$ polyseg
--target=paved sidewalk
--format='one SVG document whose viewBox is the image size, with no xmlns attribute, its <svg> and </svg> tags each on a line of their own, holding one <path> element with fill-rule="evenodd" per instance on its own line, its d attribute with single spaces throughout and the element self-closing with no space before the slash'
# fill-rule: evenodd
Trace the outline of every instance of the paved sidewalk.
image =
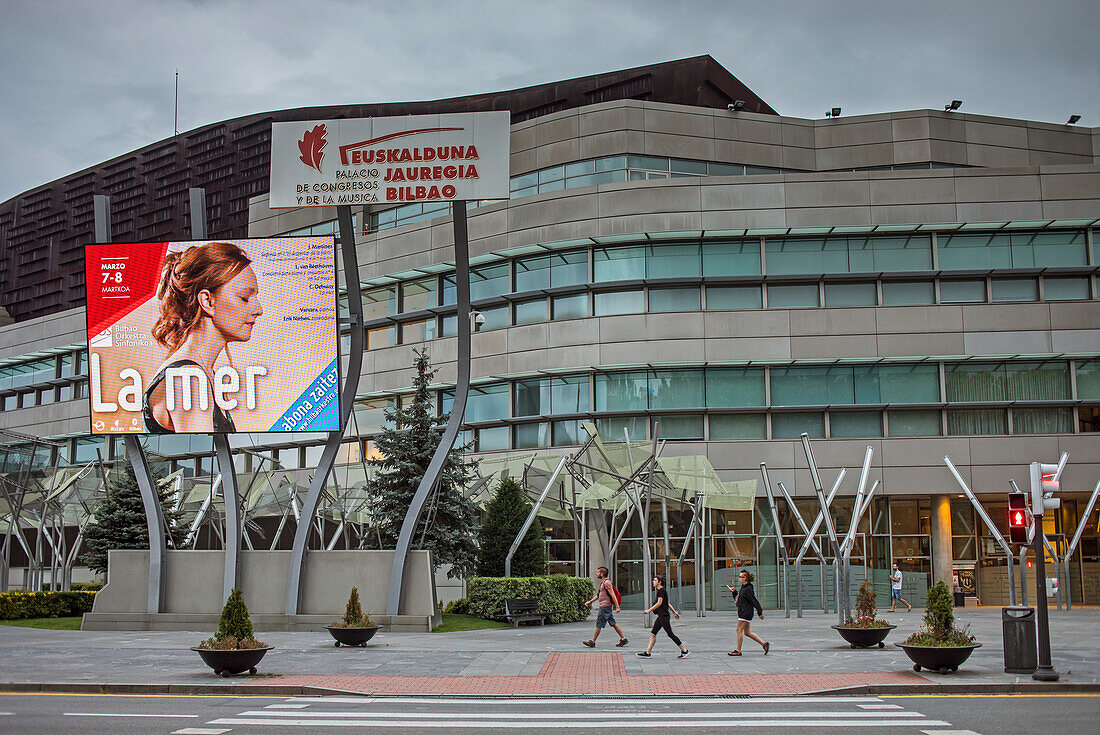
<svg viewBox="0 0 1100 735">
<path fill-rule="evenodd" d="M 673 627 L 691 650 L 691 657 L 678 660 L 676 647 L 661 634 L 650 660 L 635 655 L 649 640 L 640 614 L 632 611 L 619 616 L 631 644 L 619 650 L 613 630 L 605 630 L 593 652 L 580 644 L 591 636 L 594 618 L 584 623 L 435 634 L 390 634 L 383 631 L 365 648 L 334 648 L 327 633 L 257 633 L 274 648 L 259 665 L 260 677 L 217 678 L 188 648 L 211 632 L 107 632 L 53 631 L 0 626 L 0 685 L 48 685 L 187 687 L 248 687 L 277 685 L 382 694 L 484 694 L 511 695 L 796 693 L 857 688 L 866 691 L 888 691 L 900 687 L 937 688 L 942 685 L 985 690 L 1034 685 L 1030 677 L 1003 674 L 1000 609 L 958 610 L 959 624 L 968 624 L 982 645 L 956 674 L 915 674 L 904 652 L 892 644 L 881 650 L 851 650 L 830 627 L 836 617 L 809 611 L 802 620 L 771 611 L 752 628 L 773 646 L 768 657 L 747 638 L 740 658 L 725 655 L 733 646 L 734 615 L 716 612 L 699 619 L 689 612 Z M 1053 661 L 1065 684 L 1100 687 L 1100 610 L 1051 611 Z M 886 641 L 896 643 L 920 626 L 920 610 L 885 616 L 898 627 Z"/>
</svg>

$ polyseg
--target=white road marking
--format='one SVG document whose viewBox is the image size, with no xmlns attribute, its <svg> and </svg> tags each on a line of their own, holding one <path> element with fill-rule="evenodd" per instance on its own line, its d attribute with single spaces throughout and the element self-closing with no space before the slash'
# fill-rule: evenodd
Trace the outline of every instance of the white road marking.
<svg viewBox="0 0 1100 735">
<path fill-rule="evenodd" d="M 862 709 L 873 710 L 902 709 L 901 705 L 891 704 L 859 704 L 858 707 Z"/>
<path fill-rule="evenodd" d="M 223 735 L 224 733 L 231 732 L 229 728 L 184 728 L 173 732 L 172 735 Z"/>
<path fill-rule="evenodd" d="M 65 712 L 63 716 L 96 717 L 130 717 L 153 718 L 196 718 L 200 715 L 190 714 L 165 714 L 143 713 L 97 713 Z"/>
<path fill-rule="evenodd" d="M 266 706 L 265 709 L 301 709 L 310 706 L 309 704 L 272 704 Z"/>
<path fill-rule="evenodd" d="M 496 704 L 513 707 L 519 703 L 525 706 L 534 704 L 543 705 L 565 704 L 569 705 L 588 704 L 628 704 L 637 705 L 660 704 L 714 704 L 735 701 L 748 705 L 765 704 L 832 704 L 881 703 L 880 698 L 873 696 L 781 696 L 761 697 L 751 696 L 743 699 L 731 700 L 719 697 L 699 697 L 659 698 L 642 695 L 611 698 L 565 697 L 516 697 L 494 698 L 489 697 L 455 698 L 442 696 L 408 697 L 365 696 L 360 697 L 338 696 L 302 696 L 291 698 L 292 702 L 324 703 L 381 704 L 437 703 L 444 704 L 476 704 L 481 705 Z"/>
<path fill-rule="evenodd" d="M 482 729 L 531 729 L 532 723 L 528 721 L 510 721 L 490 722 L 480 719 L 427 721 L 423 720 L 378 720 L 375 713 L 369 713 L 370 719 L 355 720 L 283 719 L 233 717 L 214 720 L 207 724 L 234 725 L 276 725 L 284 727 L 329 727 L 453 729 L 461 728 Z M 759 719 L 748 720 L 707 719 L 645 722 L 648 727 L 681 727 L 688 725 L 695 727 L 799 727 L 803 728 L 838 727 L 865 727 L 888 728 L 903 726 L 950 727 L 949 723 L 934 720 L 914 719 L 908 721 L 895 719 L 865 720 L 855 719 L 827 721 L 807 719 L 796 719 L 789 716 L 784 719 L 763 720 Z M 599 721 L 586 720 L 578 721 L 539 722 L 539 728 L 568 729 L 602 729 L 618 724 L 627 726 L 638 724 L 632 721 Z"/>
<path fill-rule="evenodd" d="M 927 730 L 921 731 L 926 735 L 981 735 L 974 731 L 966 729 L 954 729 L 952 730 Z"/>
<path fill-rule="evenodd" d="M 725 712 L 663 713 L 641 712 L 617 713 L 593 713 L 584 715 L 594 720 L 642 720 L 646 719 L 689 720 L 704 717 L 773 718 L 780 716 L 795 718 L 925 718 L 920 712 L 864 712 L 818 711 L 777 712 L 773 711 L 734 711 Z M 559 713 L 483 712 L 475 713 L 435 712 L 379 712 L 371 711 L 370 716 L 381 719 L 468 719 L 473 718 L 481 720 L 550 720 L 559 719 L 563 716 Z M 253 710 L 240 713 L 239 717 L 261 717 L 352 718 L 365 716 L 365 711 L 296 711 L 292 712 Z"/>
</svg>

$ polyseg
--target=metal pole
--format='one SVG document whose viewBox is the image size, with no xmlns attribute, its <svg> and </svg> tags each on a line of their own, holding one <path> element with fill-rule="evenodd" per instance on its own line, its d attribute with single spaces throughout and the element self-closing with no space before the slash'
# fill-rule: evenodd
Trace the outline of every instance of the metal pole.
<svg viewBox="0 0 1100 735">
<path fill-rule="evenodd" d="M 832 517 L 824 491 L 822 487 L 818 470 L 812 451 L 807 433 L 801 433 L 801 439 L 811 473 L 811 477 L 817 494 L 833 555 L 834 606 L 838 616 L 838 624 L 844 624 L 844 617 L 843 606 L 840 601 L 840 567 L 841 553 Z"/>
<path fill-rule="evenodd" d="M 340 396 L 340 429 L 329 433 L 317 469 L 314 473 L 301 510 L 297 515 L 297 521 L 288 570 L 285 611 L 287 615 L 298 615 L 303 585 L 302 575 L 311 527 L 311 521 L 315 514 L 328 477 L 333 467 L 343 439 L 352 410 L 360 378 L 365 341 L 362 296 L 355 243 L 353 218 L 350 206 L 338 206 L 337 210 L 339 226 L 339 237 L 348 295 L 350 332 L 351 341 L 347 375 Z"/>
<path fill-rule="evenodd" d="M 1039 507 L 1032 507 L 1033 523 L 1035 530 L 1035 536 L 1033 542 L 1033 552 L 1036 558 L 1036 598 L 1037 620 L 1038 666 L 1031 678 L 1040 681 L 1055 681 L 1059 679 L 1059 675 L 1052 665 L 1049 632 L 1049 624 L 1046 593 L 1044 539 L 1042 528 L 1042 521 L 1044 509 L 1040 503 Z M 1037 490 L 1041 485 L 1041 463 L 1033 462 L 1030 466 L 1030 477 L 1033 497 L 1043 497 Z M 1063 467 L 1065 457 L 1063 454 Z"/>
<path fill-rule="evenodd" d="M 1100 481 L 1098 481 L 1094 489 L 1091 497 L 1083 514 L 1080 516 L 1078 526 L 1073 538 L 1068 547 L 1063 559 L 1064 571 L 1064 576 L 1067 585 L 1066 596 L 1066 609 L 1070 611 L 1071 607 L 1072 593 L 1069 587 L 1070 573 L 1070 561 L 1080 541 L 1086 526 L 1088 520 L 1096 504 L 1100 490 Z"/>
<path fill-rule="evenodd" d="M 1015 585 L 1013 570 L 1013 555 L 1010 547 L 995 525 L 990 519 L 972 491 L 963 479 L 955 466 L 946 454 L 943 458 L 946 465 L 980 517 L 990 532 L 1006 554 L 1010 597 L 1010 605 L 1015 606 L 1016 602 Z M 1021 577 L 1021 588 L 1026 587 L 1023 560 L 1023 555 L 1021 555 L 1020 573 Z M 1024 589 L 1023 605 L 1027 605 L 1026 589 Z"/>
<path fill-rule="evenodd" d="M 795 519 L 815 553 L 822 568 L 826 563 L 824 557 L 821 553 L 819 548 L 796 505 L 781 481 L 777 484 L 787 504 Z M 797 608 L 797 617 L 803 617 L 801 563 L 804 553 L 801 549 L 795 561 Z M 830 493 L 829 502 L 833 499 Z"/>
<path fill-rule="evenodd" d="M 825 574 L 827 563 L 815 540 L 818 530 L 824 519 L 824 512 L 820 509 L 798 553 L 798 559 L 801 559 L 812 544 L 818 555 L 821 566 L 820 572 L 821 582 L 822 610 L 826 615 L 829 611 L 827 601 L 827 588 Z M 830 507 L 846 474 L 846 468 L 841 468 L 826 499 L 826 506 Z"/>
<path fill-rule="evenodd" d="M 456 271 L 457 323 L 457 377 L 454 400 L 449 419 L 439 443 L 410 503 L 401 528 L 392 563 L 387 601 L 387 615 L 394 616 L 401 614 L 403 585 L 410 545 L 426 501 L 442 475 L 443 466 L 454 445 L 462 422 L 470 384 L 471 357 L 470 286 L 466 201 L 454 201 L 452 205 L 452 214 Z"/>
<path fill-rule="evenodd" d="M 790 608 L 788 591 L 789 583 L 787 574 L 789 563 L 785 542 L 780 526 L 778 514 L 767 468 L 766 463 L 759 464 L 771 517 L 783 566 L 781 575 L 782 585 L 782 597 L 785 610 L 785 617 L 790 618 Z"/>
<path fill-rule="evenodd" d="M 511 577 L 511 568 L 512 560 L 524 537 L 530 528 L 539 510 L 552 488 L 560 472 L 566 463 L 569 455 L 563 455 L 533 507 L 521 527 L 506 555 L 504 564 L 505 568 L 504 577 Z"/>
</svg>

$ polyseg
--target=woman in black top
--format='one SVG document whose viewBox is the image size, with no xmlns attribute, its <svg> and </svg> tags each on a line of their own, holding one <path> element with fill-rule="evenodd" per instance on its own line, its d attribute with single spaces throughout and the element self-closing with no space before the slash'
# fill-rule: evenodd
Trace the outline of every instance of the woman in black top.
<svg viewBox="0 0 1100 735">
<path fill-rule="evenodd" d="M 672 607 L 665 584 L 665 577 L 657 575 L 653 578 L 652 583 L 655 590 L 657 599 L 651 607 L 643 612 L 647 613 L 656 612 L 656 620 L 652 628 L 648 648 L 643 652 L 639 652 L 638 656 L 649 658 L 656 641 L 656 635 L 659 630 L 664 629 L 668 636 L 680 649 L 680 654 L 677 658 L 685 658 L 689 656 L 690 652 L 683 644 L 681 640 L 672 631 L 670 621 L 670 615 L 675 615 L 676 619 L 680 617 L 679 613 Z"/>
<path fill-rule="evenodd" d="M 745 635 L 762 645 L 765 656 L 769 652 L 770 644 L 751 632 L 750 627 L 754 609 L 762 620 L 763 610 L 755 595 L 752 583 L 754 577 L 752 573 L 747 571 L 742 571 L 739 575 L 741 586 L 739 591 L 727 585 L 728 589 L 734 593 L 738 614 L 736 633 L 736 649 L 727 655 L 734 656 L 742 656 L 741 650 L 743 639 Z"/>
</svg>

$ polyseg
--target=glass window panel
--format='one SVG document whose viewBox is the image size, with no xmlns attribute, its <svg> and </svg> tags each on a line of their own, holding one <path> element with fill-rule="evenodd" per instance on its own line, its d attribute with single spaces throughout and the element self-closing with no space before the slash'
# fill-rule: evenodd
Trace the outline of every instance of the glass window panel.
<svg viewBox="0 0 1100 735">
<path fill-rule="evenodd" d="M 733 439 L 766 439 L 766 416 L 762 414 L 710 415 L 710 440 Z"/>
<path fill-rule="evenodd" d="M 545 183 L 540 183 L 537 190 L 542 193 L 565 189 L 565 184 L 563 179 L 559 179 L 557 180 Z"/>
<path fill-rule="evenodd" d="M 551 410 L 556 414 L 581 413 L 590 411 L 590 381 L 587 375 L 578 376 L 556 377 L 549 379 L 551 396 Z"/>
<path fill-rule="evenodd" d="M 745 173 L 748 175 L 759 175 L 776 174 L 781 173 L 781 169 L 772 167 L 745 165 Z"/>
<path fill-rule="evenodd" d="M 450 315 L 442 317 L 442 326 L 441 333 L 442 337 L 457 336 L 457 315 Z"/>
<path fill-rule="evenodd" d="M 624 431 L 628 432 L 632 441 L 645 439 L 647 422 L 645 417 L 609 417 L 596 419 L 595 423 L 597 430 L 603 441 L 619 442 L 625 440 Z"/>
<path fill-rule="evenodd" d="M 55 390 L 52 388 L 47 388 L 39 391 L 38 398 L 38 405 L 45 405 L 53 403 L 55 398 Z"/>
<path fill-rule="evenodd" d="M 477 430 L 477 451 L 485 451 L 503 450 L 509 448 L 509 428 L 505 426 L 501 427 L 483 428 Z"/>
<path fill-rule="evenodd" d="M 657 436 L 663 439 L 674 440 L 702 440 L 704 436 L 704 417 L 700 415 L 667 415 L 659 417 L 655 416 L 651 418 L 652 429 L 651 436 Z"/>
<path fill-rule="evenodd" d="M 968 409 L 966 410 L 949 410 L 947 414 L 947 426 L 949 435 L 972 435 L 1007 434 L 1007 417 L 1004 409 Z"/>
<path fill-rule="evenodd" d="M 533 195 L 537 193 L 537 186 L 532 186 L 524 188 L 513 190 L 510 197 L 514 199 Z"/>
<path fill-rule="evenodd" d="M 746 168 L 742 165 L 737 165 L 718 163 L 709 163 L 708 173 L 712 176 L 725 176 L 744 175 Z"/>
<path fill-rule="evenodd" d="M 538 323 L 547 321 L 548 317 L 548 303 L 546 298 L 541 299 L 516 303 L 514 306 L 515 312 L 515 324 L 520 325 Z"/>
<path fill-rule="evenodd" d="M 930 281 L 882 281 L 882 297 L 883 305 L 917 305 L 934 303 L 934 283 Z"/>
<path fill-rule="evenodd" d="M 659 171 L 669 171 L 669 159 L 664 157 L 649 156 L 631 155 L 628 159 L 627 167 L 633 169 L 641 169 Z"/>
<path fill-rule="evenodd" d="M 878 412 L 834 412 L 830 413 L 830 436 L 834 438 L 853 437 L 875 437 L 883 435 L 882 422 L 882 414 Z"/>
<path fill-rule="evenodd" d="M 394 286 L 368 290 L 363 292 L 364 316 L 365 320 L 369 320 L 395 314 L 397 309 L 397 292 Z"/>
<path fill-rule="evenodd" d="M 513 415 L 519 417 L 545 415 L 550 413 L 550 388 L 548 379 L 519 380 L 514 383 L 514 396 Z"/>
<path fill-rule="evenodd" d="M 457 300 L 456 281 L 456 276 L 453 272 L 442 276 L 442 280 L 441 305 L 451 305 L 456 304 Z"/>
<path fill-rule="evenodd" d="M 745 241 L 705 243 L 702 246 L 702 273 L 706 276 L 727 276 L 760 275 L 760 245 L 759 240 L 747 240 Z"/>
<path fill-rule="evenodd" d="M 702 175 L 707 175 L 708 171 L 707 162 L 672 158 L 670 161 L 670 171 L 675 172 Z"/>
<path fill-rule="evenodd" d="M 552 425 L 552 446 L 576 446 L 582 444 L 588 439 L 588 435 L 581 427 L 581 421 L 577 420 L 566 420 L 562 421 L 554 421 Z"/>
<path fill-rule="evenodd" d="M 550 256 L 537 256 L 519 259 L 515 260 L 515 291 L 522 292 L 548 288 L 550 284 Z"/>
<path fill-rule="evenodd" d="M 940 436 L 942 431 L 940 412 L 936 410 L 918 410 L 914 411 L 888 411 L 889 427 L 890 436 Z"/>
<path fill-rule="evenodd" d="M 776 413 L 772 415 L 772 432 L 773 438 L 799 438 L 802 433 L 807 433 L 810 438 L 823 438 L 825 434 L 824 427 L 824 414 L 819 412 L 806 412 L 802 413 Z"/>
<path fill-rule="evenodd" d="M 636 279 L 642 279 L 646 277 L 645 264 L 645 247 L 622 247 L 618 248 L 597 248 L 594 252 L 594 282 L 601 282 Z"/>
<path fill-rule="evenodd" d="M 524 424 L 513 426 L 513 447 L 517 449 L 538 448 L 548 446 L 549 431 L 547 423 L 534 423 L 532 424 Z"/>
<path fill-rule="evenodd" d="M 382 348 L 391 346 L 395 343 L 396 330 L 394 326 L 389 326 L 385 327 L 377 328 L 367 330 L 367 349 L 369 350 Z"/>
<path fill-rule="evenodd" d="M 992 283 L 992 301 L 1000 302 L 1038 301 L 1038 284 L 1035 278 L 1017 279 L 1009 279 L 993 278 Z"/>
<path fill-rule="evenodd" d="M 962 363 L 954 364 L 948 363 L 944 365 L 946 384 L 946 401 L 954 402 L 1006 401 L 1006 375 L 1003 364 L 995 363 Z"/>
<path fill-rule="evenodd" d="M 649 312 L 672 312 L 697 311 L 701 309 L 701 293 L 699 287 L 657 288 L 650 287 L 649 292 Z"/>
<path fill-rule="evenodd" d="M 819 292 L 817 283 L 809 284 L 767 284 L 768 308 L 794 308 L 815 307 L 819 306 Z"/>
<path fill-rule="evenodd" d="M 1068 363 L 1053 361 L 1041 363 L 1031 362 L 1005 363 L 1006 400 L 1062 400 L 1070 398 L 1070 388 Z"/>
<path fill-rule="evenodd" d="M 59 377 L 64 378 L 74 376 L 74 367 L 76 359 L 73 353 L 69 353 L 61 356 L 61 368 Z"/>
<path fill-rule="evenodd" d="M 385 417 L 386 410 L 394 405 L 393 399 L 374 399 L 370 400 L 357 400 L 354 405 L 354 422 L 350 427 L 356 429 L 360 435 L 376 433 L 382 430 L 387 424 Z"/>
<path fill-rule="evenodd" d="M 586 292 L 567 296 L 560 296 L 552 298 L 552 318 L 556 320 L 581 318 L 589 316 L 590 312 L 589 307 L 589 296 Z"/>
<path fill-rule="evenodd" d="M 877 292 L 875 283 L 825 283 L 825 305 L 831 307 L 858 306 L 872 306 L 877 304 Z"/>
<path fill-rule="evenodd" d="M 510 189 L 513 191 L 531 186 L 538 183 L 538 175 L 536 171 L 531 173 L 523 174 L 518 176 L 512 177 L 510 181 Z"/>
<path fill-rule="evenodd" d="M 633 372 L 601 373 L 595 374 L 595 411 L 611 411 L 648 410 L 648 377 L 645 371 L 631 371 Z"/>
<path fill-rule="evenodd" d="M 1012 233 L 1013 253 L 1013 267 L 1039 267 L 1082 266 L 1087 265 L 1087 238 L 1084 230 L 1056 230 L 1033 233 Z M 1026 254 L 1019 265 L 1016 264 L 1018 250 L 1026 250 Z"/>
<path fill-rule="evenodd" d="M 595 160 L 586 160 L 565 165 L 565 175 L 568 177 L 583 174 L 593 173 L 595 170 Z"/>
<path fill-rule="evenodd" d="M 438 299 L 438 287 L 437 278 L 433 277 L 405 282 L 401 285 L 402 297 L 402 308 L 405 312 L 423 309 L 437 305 Z"/>
<path fill-rule="evenodd" d="M 596 316 L 605 316 L 623 314 L 640 313 L 644 312 L 644 294 L 642 290 L 596 293 L 594 297 L 594 312 Z"/>
<path fill-rule="evenodd" d="M 1045 408 L 1018 408 L 1013 408 L 1013 434 L 1073 434 L 1073 410 L 1067 407 Z"/>
<path fill-rule="evenodd" d="M 484 421 L 503 419 L 508 417 L 508 385 L 504 383 L 470 387 L 464 418 L 466 422 L 472 423 Z"/>
<path fill-rule="evenodd" d="M 588 249 L 584 250 L 556 253 L 549 256 L 551 265 L 551 272 L 550 286 L 555 287 L 577 285 L 588 283 Z"/>
<path fill-rule="evenodd" d="M 1100 360 L 1093 360 L 1076 362 L 1076 376 L 1077 398 L 1085 400 L 1093 400 L 1100 399 Z"/>
<path fill-rule="evenodd" d="M 760 309 L 762 305 L 761 289 L 760 285 L 750 285 L 746 286 L 707 287 L 707 310 L 736 309 Z"/>
<path fill-rule="evenodd" d="M 499 296 L 511 290 L 509 284 L 509 267 L 507 263 L 503 263 L 471 269 L 471 301 Z"/>
<path fill-rule="evenodd" d="M 670 244 L 652 245 L 647 247 L 647 272 L 652 278 L 699 277 L 702 272 L 701 267 L 700 246 L 697 242 L 689 244 Z"/>
<path fill-rule="evenodd" d="M 938 368 L 935 364 L 897 364 L 874 366 L 874 372 L 877 376 L 880 403 L 935 403 L 940 401 L 939 377 Z"/>
<path fill-rule="evenodd" d="M 816 367 L 779 367 L 771 369 L 771 405 L 784 406 L 842 404 L 850 404 L 855 403 L 854 376 L 852 367 L 843 366 L 830 368 Z"/>
<path fill-rule="evenodd" d="M 895 237 L 873 236 L 866 239 L 873 257 L 867 270 L 881 272 L 897 272 L 927 270 L 932 270 L 931 236 L 926 235 L 912 235 Z M 854 250 L 863 248 L 861 238 L 849 238 L 849 248 Z"/>
<path fill-rule="evenodd" d="M 428 340 L 427 331 L 428 320 L 421 320 L 423 321 L 408 322 L 401 325 L 401 344 L 408 344 Z M 432 322 L 434 326 L 434 318 Z"/>
<path fill-rule="evenodd" d="M 980 303 L 986 301 L 986 291 L 984 278 L 973 280 L 943 280 L 940 284 L 940 297 L 941 303 Z"/>
<path fill-rule="evenodd" d="M 767 273 L 772 275 L 835 272 L 824 265 L 825 240 L 818 238 L 765 240 L 765 257 Z M 847 272 L 846 253 L 845 254 L 845 266 L 840 272 Z"/>
<path fill-rule="evenodd" d="M 564 173 L 564 166 L 555 166 L 538 171 L 538 182 L 541 184 L 563 178 Z"/>
<path fill-rule="evenodd" d="M 663 370 L 650 373 L 649 385 L 650 409 L 660 409 L 699 407 L 704 407 L 704 370 Z"/>
<path fill-rule="evenodd" d="M 1046 301 L 1088 300 L 1090 296 L 1089 279 L 1086 275 L 1082 277 L 1044 277 L 1044 295 Z"/>
<path fill-rule="evenodd" d="M 73 392 L 73 385 L 64 385 L 60 389 L 59 401 L 68 401 L 74 399 Z"/>
<path fill-rule="evenodd" d="M 627 167 L 626 162 L 626 156 L 612 156 L 595 160 L 595 167 L 596 171 L 609 171 L 619 169 L 624 169 Z"/>
<path fill-rule="evenodd" d="M 479 309 L 480 313 L 484 316 L 485 320 L 483 324 L 479 327 L 479 331 L 484 331 L 496 329 L 505 328 L 509 326 L 509 307 L 505 305 L 500 307 L 486 308 Z"/>
<path fill-rule="evenodd" d="M 958 234 L 942 235 L 937 238 L 939 257 L 939 267 L 944 270 L 982 270 L 996 268 L 1012 268 L 1011 239 L 1009 233 L 1000 234 Z"/>
<path fill-rule="evenodd" d="M 765 406 L 765 377 L 763 368 L 707 368 L 706 373 L 706 406 L 714 408 L 750 406 Z"/>
</svg>

